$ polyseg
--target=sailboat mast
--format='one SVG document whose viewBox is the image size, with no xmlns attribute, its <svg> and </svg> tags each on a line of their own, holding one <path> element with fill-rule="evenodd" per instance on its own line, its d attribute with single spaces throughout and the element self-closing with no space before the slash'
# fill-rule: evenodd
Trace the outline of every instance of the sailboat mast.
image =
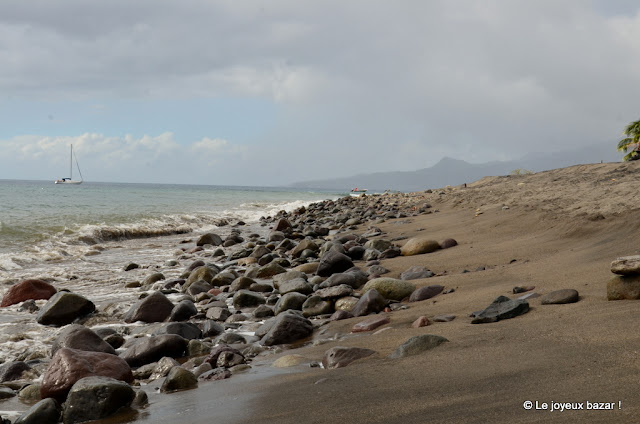
<svg viewBox="0 0 640 424">
<path fill-rule="evenodd" d="M 70 178 L 71 182 L 73 180 L 72 175 L 72 168 L 73 158 L 73 154 L 72 149 L 73 151 L 72 145 L 71 143 L 70 156 Z"/>
</svg>

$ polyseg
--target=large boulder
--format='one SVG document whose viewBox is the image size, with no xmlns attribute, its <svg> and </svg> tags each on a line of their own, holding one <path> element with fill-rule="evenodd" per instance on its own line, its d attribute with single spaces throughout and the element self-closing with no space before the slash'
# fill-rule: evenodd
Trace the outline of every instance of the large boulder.
<svg viewBox="0 0 640 424">
<path fill-rule="evenodd" d="M 139 321 L 150 323 L 151 322 L 162 322 L 170 316 L 174 306 L 173 304 L 165 295 L 158 291 L 154 291 L 153 293 L 133 305 L 124 316 L 124 322 L 131 323 Z"/>
<path fill-rule="evenodd" d="M 63 422 L 66 424 L 82 423 L 88 421 L 101 419 L 113 415 L 121 409 L 129 407 L 132 403 L 136 395 L 132 387 L 128 384 L 119 380 L 102 376 L 92 376 L 83 378 L 76 382 L 71 389 L 64 406 L 63 417 Z"/>
<path fill-rule="evenodd" d="M 40 391 L 42 398 L 52 397 L 58 401 L 63 402 L 72 386 L 80 379 L 90 376 L 102 376 L 114 378 L 129 383 L 133 381 L 132 370 L 125 360 L 117 356 L 100 352 L 89 352 L 66 348 L 61 348 L 54 355 L 44 375 Z"/>
<path fill-rule="evenodd" d="M 82 296 L 69 292 L 63 291 L 57 293 L 49 299 L 47 303 L 42 308 L 36 317 L 36 321 L 41 324 L 45 325 L 62 326 L 68 324 L 81 317 L 83 317 L 95 311 L 95 304 Z"/>
<path fill-rule="evenodd" d="M 294 313 L 284 313 L 279 315 L 270 323 L 264 325 L 269 325 L 269 329 L 261 339 L 261 343 L 266 346 L 269 346 L 288 343 L 292 343 L 310 336 L 313 331 L 313 325 L 308 319 Z"/>
<path fill-rule="evenodd" d="M 430 253 L 439 250 L 441 247 L 437 241 L 422 237 L 415 237 L 410 239 L 401 247 L 401 252 L 403 256 L 411 256 L 421 254 Z"/>
<path fill-rule="evenodd" d="M 4 307 L 19 303 L 28 300 L 39 300 L 43 299 L 48 300 L 58 291 L 52 285 L 42 280 L 36 279 L 26 279 L 10 287 L 3 297 L 0 307 Z"/>
<path fill-rule="evenodd" d="M 316 274 L 322 277 L 328 277 L 334 274 L 343 272 L 353 267 L 353 263 L 350 257 L 345 254 L 339 252 L 331 249 L 322 255 L 317 269 Z"/>
<path fill-rule="evenodd" d="M 126 361 L 132 367 L 138 367 L 158 360 L 165 356 L 175 358 L 181 358 L 184 354 L 188 343 L 186 339 L 180 336 L 172 334 L 163 334 L 144 338 L 139 341 L 120 354 L 120 357 Z"/>
<path fill-rule="evenodd" d="M 410 296 L 415 289 L 415 286 L 411 283 L 407 281 L 383 277 L 381 278 L 376 278 L 367 282 L 363 288 L 365 292 L 372 289 L 376 289 L 384 298 L 391 300 L 395 300 L 399 301 Z"/>
<path fill-rule="evenodd" d="M 51 349 L 52 355 L 61 348 L 68 348 L 86 351 L 90 351 L 107 353 L 115 355 L 116 353 L 115 349 L 108 343 L 102 339 L 99 335 L 90 329 L 82 325 L 76 324 L 72 324 L 63 328 L 58 335 L 53 344 Z"/>
</svg>

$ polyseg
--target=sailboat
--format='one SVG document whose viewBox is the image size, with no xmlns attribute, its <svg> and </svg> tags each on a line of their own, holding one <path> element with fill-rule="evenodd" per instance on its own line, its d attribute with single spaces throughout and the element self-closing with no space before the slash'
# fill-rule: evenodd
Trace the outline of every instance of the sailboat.
<svg viewBox="0 0 640 424">
<path fill-rule="evenodd" d="M 78 171 L 80 175 L 80 180 L 73 180 L 72 172 L 73 162 L 74 157 L 73 148 L 72 144 L 71 143 L 70 162 L 70 177 L 68 178 L 64 177 L 66 178 L 59 179 L 55 181 L 55 184 L 81 184 L 83 181 L 81 172 L 76 157 L 76 165 L 78 169 Z"/>
</svg>

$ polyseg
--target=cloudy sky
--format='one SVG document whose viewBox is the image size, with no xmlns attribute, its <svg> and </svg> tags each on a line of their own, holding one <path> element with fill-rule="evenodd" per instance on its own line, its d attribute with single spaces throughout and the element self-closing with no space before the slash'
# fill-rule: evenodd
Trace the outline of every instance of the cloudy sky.
<svg viewBox="0 0 640 424">
<path fill-rule="evenodd" d="M 67 176 L 69 144 L 73 143 L 85 180 L 104 181 L 252 185 L 284 185 L 297 181 L 345 176 L 366 172 L 413 170 L 431 166 L 447 155 L 473 162 L 516 159 L 529 152 L 569 150 L 610 143 L 614 159 L 616 144 L 626 123 L 640 118 L 640 5 L 637 1 L 595 0 L 421 0 L 223 1 L 113 0 L 97 2 L 82 0 L 26 0 L 0 2 L 0 179 L 53 179 Z"/>
</svg>

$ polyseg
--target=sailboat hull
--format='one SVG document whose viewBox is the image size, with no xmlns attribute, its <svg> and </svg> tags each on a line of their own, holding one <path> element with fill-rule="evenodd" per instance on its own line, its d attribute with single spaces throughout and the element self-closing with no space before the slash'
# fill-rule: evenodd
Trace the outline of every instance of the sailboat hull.
<svg viewBox="0 0 640 424">
<path fill-rule="evenodd" d="M 83 182 L 81 181 L 67 181 L 57 180 L 53 183 L 58 184 L 80 184 Z"/>
</svg>

